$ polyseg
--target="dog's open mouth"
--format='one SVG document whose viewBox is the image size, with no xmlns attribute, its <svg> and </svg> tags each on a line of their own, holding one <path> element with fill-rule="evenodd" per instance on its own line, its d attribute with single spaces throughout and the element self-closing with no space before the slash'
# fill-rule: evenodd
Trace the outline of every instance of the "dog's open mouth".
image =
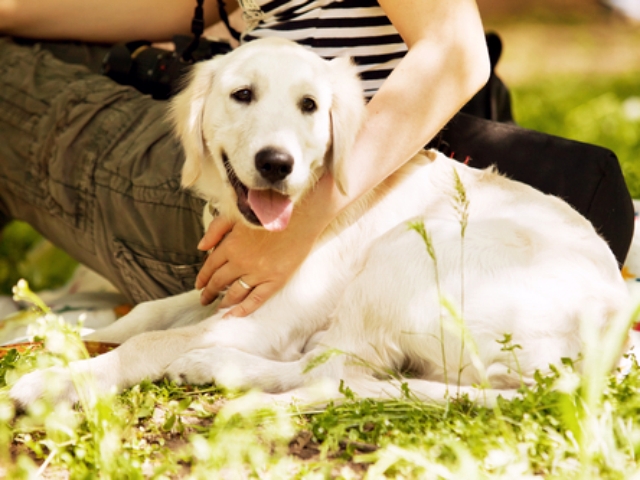
<svg viewBox="0 0 640 480">
<path fill-rule="evenodd" d="M 237 196 L 237 208 L 249 223 L 259 226 L 271 231 L 280 231 L 286 228 L 290 220 L 293 209 L 293 203 L 289 197 L 271 189 L 250 189 L 241 182 L 235 173 L 231 165 L 225 152 L 223 152 L 221 157 L 229 180 Z"/>
</svg>

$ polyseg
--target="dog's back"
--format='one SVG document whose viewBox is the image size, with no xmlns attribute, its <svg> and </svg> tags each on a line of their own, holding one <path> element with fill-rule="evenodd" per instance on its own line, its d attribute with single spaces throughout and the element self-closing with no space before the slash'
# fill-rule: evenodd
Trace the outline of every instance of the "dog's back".
<svg viewBox="0 0 640 480">
<path fill-rule="evenodd" d="M 495 389 L 517 389 L 523 381 L 531 384 L 536 371 L 546 372 L 551 364 L 559 364 L 563 358 L 577 359 L 580 353 L 582 324 L 587 321 L 600 330 L 627 304 L 627 291 L 611 250 L 588 222 L 562 201 L 505 178 L 492 170 L 480 171 L 461 165 L 435 152 L 426 153 L 432 161 L 407 167 L 413 176 L 398 183 L 364 215 L 373 223 L 378 215 L 389 215 L 394 205 L 402 212 L 402 203 L 423 204 L 422 214 L 408 221 L 404 220 L 372 242 L 365 254 L 359 271 L 340 299 L 329 330 L 322 340 L 323 345 L 307 355 L 309 362 L 329 348 L 346 353 L 346 357 L 331 360 L 310 377 L 339 376 L 362 395 L 394 391 L 376 383 L 372 376 L 381 372 L 411 370 L 411 387 L 428 398 L 440 392 L 487 382 Z M 294 394 L 306 396 L 305 389 Z"/>
</svg>

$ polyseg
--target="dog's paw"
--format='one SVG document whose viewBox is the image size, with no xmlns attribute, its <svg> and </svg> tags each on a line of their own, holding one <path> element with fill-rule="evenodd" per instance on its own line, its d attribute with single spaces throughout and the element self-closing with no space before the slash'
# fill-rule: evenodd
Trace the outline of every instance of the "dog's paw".
<svg viewBox="0 0 640 480">
<path fill-rule="evenodd" d="M 78 396 L 72 380 L 70 370 L 60 367 L 52 367 L 47 369 L 34 371 L 23 376 L 12 386 L 9 393 L 10 397 L 18 407 L 25 410 L 39 399 L 46 399 L 56 403 L 67 402 L 72 404 L 78 402 Z"/>
<path fill-rule="evenodd" d="M 212 377 L 208 376 L 202 365 L 198 364 L 194 366 L 193 362 L 183 356 L 172 362 L 166 369 L 163 376 L 179 385 L 200 385 L 212 382 Z"/>
<path fill-rule="evenodd" d="M 244 369 L 239 365 L 232 349 L 212 347 L 205 349 L 192 350 L 181 356 L 169 365 L 165 372 L 165 377 L 179 384 L 187 384 L 198 385 L 215 382 L 219 386 L 231 389 L 245 389 L 251 387 L 243 376 Z"/>
</svg>

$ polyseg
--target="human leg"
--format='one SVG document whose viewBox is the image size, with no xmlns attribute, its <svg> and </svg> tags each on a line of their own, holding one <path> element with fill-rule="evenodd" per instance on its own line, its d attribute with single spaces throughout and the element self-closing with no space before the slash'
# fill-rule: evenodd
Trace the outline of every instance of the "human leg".
<svg viewBox="0 0 640 480">
<path fill-rule="evenodd" d="M 17 219 L 27 221 L 46 237 L 82 262 L 106 277 L 133 301 L 138 302 L 177 293 L 191 287 L 201 259 L 195 247 L 202 233 L 200 222 L 202 202 L 180 189 L 179 182 L 183 153 L 171 130 L 164 103 L 154 101 L 130 88 L 117 85 L 106 77 L 94 74 L 84 67 L 61 62 L 38 46 L 21 46 L 8 39 L 0 39 L 0 220 Z"/>
<path fill-rule="evenodd" d="M 102 61 L 110 49 L 112 45 L 104 44 L 97 44 L 74 41 L 47 41 L 17 38 L 13 41 L 19 45 L 30 47 L 37 47 L 49 52 L 56 58 L 66 63 L 85 66 L 91 71 L 95 73 L 102 73 Z"/>
</svg>

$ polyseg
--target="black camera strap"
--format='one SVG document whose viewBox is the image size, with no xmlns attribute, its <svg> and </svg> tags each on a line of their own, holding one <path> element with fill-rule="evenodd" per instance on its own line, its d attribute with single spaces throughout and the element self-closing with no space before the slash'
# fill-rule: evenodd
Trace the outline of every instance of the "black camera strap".
<svg viewBox="0 0 640 480">
<path fill-rule="evenodd" d="M 181 58 L 186 63 L 193 63 L 193 53 L 197 48 L 200 42 L 200 39 L 204 31 L 204 13 L 203 6 L 204 0 L 196 0 L 197 2 L 191 26 L 191 31 L 193 35 L 193 39 L 183 53 Z"/>
<path fill-rule="evenodd" d="M 194 61 L 193 56 L 193 52 L 197 49 L 204 30 L 204 12 L 203 8 L 204 0 L 196 0 L 197 3 L 192 21 L 191 30 L 193 37 L 192 41 L 182 54 L 182 60 L 186 63 L 191 63 Z M 239 41 L 241 34 L 230 25 L 229 19 L 225 8 L 225 4 L 224 0 L 217 0 L 220 19 L 224 22 L 230 34 L 235 40 Z"/>
<path fill-rule="evenodd" d="M 241 34 L 235 29 L 230 25 L 229 19 L 225 8 L 225 4 L 224 0 L 218 0 L 218 4 L 219 14 L 220 18 L 226 26 L 230 34 L 236 41 L 240 41 Z"/>
</svg>

